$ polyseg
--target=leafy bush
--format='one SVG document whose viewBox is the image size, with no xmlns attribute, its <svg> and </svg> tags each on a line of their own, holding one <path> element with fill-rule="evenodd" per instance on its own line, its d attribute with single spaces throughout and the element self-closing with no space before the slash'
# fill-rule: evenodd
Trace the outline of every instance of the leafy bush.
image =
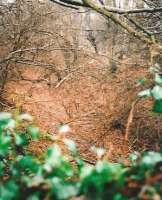
<svg viewBox="0 0 162 200">
<path fill-rule="evenodd" d="M 162 114 L 162 76 L 160 72 L 160 67 L 157 65 L 154 66 L 156 67 L 152 67 L 151 66 L 150 71 L 154 76 L 154 87 L 152 88 L 150 88 L 140 92 L 138 95 L 140 97 L 153 97 L 155 100 L 153 107 L 153 112 L 159 113 Z M 142 85 L 146 79 L 142 79 L 141 81 Z"/>
<path fill-rule="evenodd" d="M 135 153 L 130 156 L 130 164 L 128 165 L 121 163 L 111 163 L 103 158 L 104 149 L 93 148 L 97 155 L 98 159 L 94 166 L 86 164 L 80 157 L 78 151 L 74 142 L 65 138 L 63 134 L 64 130 L 60 134 L 57 139 L 62 140 L 70 151 L 73 158 L 62 155 L 59 146 L 56 144 L 50 147 L 46 152 L 39 156 L 33 155 L 30 151 L 28 146 L 31 140 L 37 140 L 39 136 L 39 129 L 33 125 L 31 116 L 25 114 L 14 117 L 9 113 L 0 113 L 0 200 L 12 200 L 16 199 L 39 200 L 47 200 L 54 199 L 59 200 L 74 199 L 77 197 L 81 197 L 84 199 L 102 200 L 114 199 L 112 200 L 143 199 L 149 199 L 160 200 L 162 195 L 162 156 L 160 153 L 152 152 L 147 152 L 142 155 Z"/>
</svg>

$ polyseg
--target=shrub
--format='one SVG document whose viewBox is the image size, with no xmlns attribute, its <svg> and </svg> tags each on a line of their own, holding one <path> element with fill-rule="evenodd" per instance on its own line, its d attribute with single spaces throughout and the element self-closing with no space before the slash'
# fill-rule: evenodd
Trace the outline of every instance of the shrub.
<svg viewBox="0 0 162 200">
<path fill-rule="evenodd" d="M 106 200 L 111 199 L 115 200 L 140 199 L 149 199 L 160 200 L 162 193 L 162 157 L 161 153 L 151 152 L 146 152 L 142 155 L 135 153 L 130 156 L 130 164 L 128 165 L 121 163 L 111 163 L 103 157 L 104 150 L 100 148 L 93 148 L 93 150 L 97 155 L 98 159 L 95 165 L 88 165 L 80 158 L 79 153 L 74 142 L 64 137 L 64 135 L 58 135 L 57 139 L 61 139 L 65 144 L 71 153 L 73 164 L 72 164 L 71 159 L 66 156 L 62 155 L 61 151 L 55 140 L 56 144 L 48 148 L 47 152 L 37 156 L 31 153 L 28 146 L 31 140 L 38 140 L 39 136 L 39 129 L 32 124 L 32 116 L 25 114 L 14 117 L 9 113 L 0 113 L 0 200 L 12 200 L 16 199 L 39 200 L 41 199 L 46 200 L 54 199 L 59 200 L 75 199 L 75 197 L 82 197 L 86 199 L 100 200 L 101 199 Z"/>
<path fill-rule="evenodd" d="M 138 95 L 140 97 L 153 97 L 155 101 L 153 107 L 153 112 L 162 114 L 162 86 L 161 88 L 162 84 L 162 76 L 160 70 L 161 70 L 159 66 L 157 65 L 154 66 L 156 67 L 151 67 L 150 69 L 150 73 L 152 73 L 154 77 L 154 87 L 152 88 L 150 88 L 140 92 Z M 143 78 L 143 81 L 141 83 L 143 84 L 145 80 Z"/>
</svg>

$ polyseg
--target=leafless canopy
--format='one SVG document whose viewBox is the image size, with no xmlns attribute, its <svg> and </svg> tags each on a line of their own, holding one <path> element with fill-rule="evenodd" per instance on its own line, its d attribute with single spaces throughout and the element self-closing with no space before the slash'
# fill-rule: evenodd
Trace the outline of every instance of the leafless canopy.
<svg viewBox="0 0 162 200">
<path fill-rule="evenodd" d="M 157 40 L 159 41 L 159 36 L 161 35 L 162 31 L 161 23 L 162 19 L 161 13 L 162 11 L 162 3 L 159 1 L 141 0 L 145 3 L 146 7 L 131 9 L 122 9 L 114 7 L 111 7 L 107 4 L 102 1 L 104 0 L 53 0 L 49 0 L 51 1 L 58 4 L 62 5 L 66 7 L 70 7 L 75 9 L 79 9 L 81 7 L 87 7 L 101 14 L 106 17 L 111 19 L 114 22 L 126 30 L 131 34 L 148 44 L 152 44 L 153 43 Z M 154 26 L 151 25 L 154 24 Z"/>
</svg>

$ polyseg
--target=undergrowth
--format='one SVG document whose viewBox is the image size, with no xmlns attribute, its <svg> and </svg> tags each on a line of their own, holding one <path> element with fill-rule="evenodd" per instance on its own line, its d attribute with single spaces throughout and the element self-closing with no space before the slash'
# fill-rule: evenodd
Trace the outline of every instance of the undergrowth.
<svg viewBox="0 0 162 200">
<path fill-rule="evenodd" d="M 110 163 L 104 156 L 105 151 L 103 149 L 94 147 L 93 150 L 96 154 L 98 159 L 95 165 L 89 165 L 81 159 L 75 143 L 71 140 L 67 139 L 64 134 L 69 127 L 61 127 L 61 130 L 56 139 L 51 136 L 54 144 L 45 152 L 41 155 L 33 155 L 30 151 L 28 146 L 31 140 L 38 140 L 40 134 L 39 129 L 32 124 L 32 116 L 25 114 L 15 116 L 9 113 L 0 113 L 0 200 L 17 200 L 21 199 L 32 200 L 61 200 L 74 199 L 77 197 L 82 197 L 83 199 L 98 200 L 109 200 L 147 199 L 160 200 L 162 195 L 162 154 L 157 152 L 146 152 L 142 154 L 136 153 L 130 155 L 130 164 L 120 163 Z M 70 155 L 69 157 L 62 154 L 57 141 L 61 140 L 69 150 Z"/>
</svg>

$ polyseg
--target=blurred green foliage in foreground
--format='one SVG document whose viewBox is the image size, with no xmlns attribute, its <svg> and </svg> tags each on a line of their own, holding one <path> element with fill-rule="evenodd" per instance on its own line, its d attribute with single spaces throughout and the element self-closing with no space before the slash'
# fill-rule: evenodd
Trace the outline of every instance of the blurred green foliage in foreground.
<svg viewBox="0 0 162 200">
<path fill-rule="evenodd" d="M 21 199 L 34 200 L 60 200 L 75 199 L 75 197 L 82 197 L 83 199 L 100 200 L 126 200 L 147 199 L 160 200 L 162 196 L 162 154 L 155 152 L 146 152 L 142 155 L 136 152 L 136 153 L 130 155 L 130 164 L 118 163 L 111 163 L 103 157 L 104 152 L 105 153 L 103 149 L 94 147 L 93 150 L 96 154 L 98 159 L 95 165 L 88 165 L 80 158 L 79 153 L 74 142 L 61 135 L 67 127 L 63 127 L 62 130 L 58 136 L 67 147 L 71 156 L 66 156 L 62 155 L 61 151 L 56 141 L 52 143 L 56 144 L 48 148 L 48 150 L 41 155 L 37 156 L 32 154 L 29 149 L 28 146 L 31 140 L 39 140 L 39 129 L 32 124 L 32 117 L 27 114 L 18 115 L 16 117 L 9 113 L 5 113 L 0 113 L 0 200 L 17 200 Z M 54 138 L 51 135 L 51 140 Z"/>
</svg>

